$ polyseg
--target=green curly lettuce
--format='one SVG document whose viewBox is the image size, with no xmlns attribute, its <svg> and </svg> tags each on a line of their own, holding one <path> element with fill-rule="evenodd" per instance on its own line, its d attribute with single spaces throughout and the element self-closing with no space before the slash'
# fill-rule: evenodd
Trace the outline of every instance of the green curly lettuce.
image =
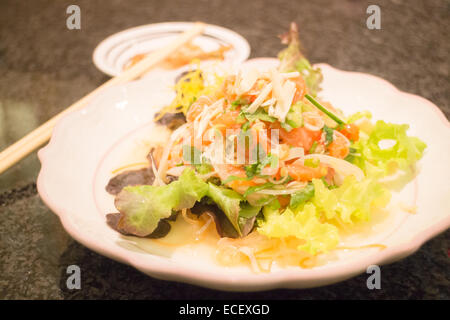
<svg viewBox="0 0 450 320">
<path fill-rule="evenodd" d="M 342 185 L 333 189 L 328 189 L 322 180 L 314 179 L 313 182 L 315 193 L 312 202 L 328 221 L 336 218 L 345 223 L 350 224 L 363 221 L 370 221 L 372 211 L 376 208 L 383 208 L 389 203 L 391 196 L 389 190 L 384 187 L 375 180 L 368 178 L 358 182 L 354 176 L 347 176 L 344 180 Z"/>
<path fill-rule="evenodd" d="M 381 177 L 389 175 L 398 170 L 406 171 L 407 172 L 412 170 L 417 162 L 423 155 L 426 145 L 423 141 L 416 137 L 411 137 L 407 135 L 407 131 L 410 125 L 404 124 L 395 124 L 389 123 L 379 120 L 371 130 L 366 135 L 362 134 L 359 140 L 352 145 L 353 151 L 353 155 L 348 160 L 358 166 L 365 172 L 366 176 Z M 382 143 L 386 140 L 390 142 L 391 146 L 383 148 Z"/>
<path fill-rule="evenodd" d="M 261 234 L 273 238 L 295 237 L 299 239 L 304 240 L 304 244 L 298 247 L 299 250 L 303 250 L 315 255 L 320 252 L 326 252 L 335 248 L 339 242 L 338 228 L 329 223 L 324 223 L 320 222 L 318 212 L 316 206 L 309 202 L 300 210 L 295 211 L 289 208 L 281 212 L 268 206 L 263 208 L 264 219 L 259 221 L 259 225 L 257 231 Z"/>
<path fill-rule="evenodd" d="M 380 184 L 371 178 L 358 181 L 353 176 L 349 176 L 344 179 L 343 185 L 329 190 L 321 179 L 314 179 L 304 194 L 299 193 L 299 199 L 291 203 L 289 207 L 283 211 L 267 206 L 263 208 L 264 219 L 260 220 L 257 231 L 261 234 L 274 238 L 294 237 L 304 240 L 305 244 L 297 248 L 313 254 L 324 252 L 334 249 L 339 242 L 338 228 L 332 223 L 337 220 L 342 223 L 350 225 L 355 223 L 369 220 L 374 209 L 386 207 L 390 200 L 390 192 Z M 303 201 L 306 197 L 307 201 Z"/>
</svg>

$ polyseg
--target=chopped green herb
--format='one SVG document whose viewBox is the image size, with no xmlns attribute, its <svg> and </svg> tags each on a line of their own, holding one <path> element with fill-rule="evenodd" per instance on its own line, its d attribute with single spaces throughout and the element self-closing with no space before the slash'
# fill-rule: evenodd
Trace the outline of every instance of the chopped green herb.
<svg viewBox="0 0 450 320">
<path fill-rule="evenodd" d="M 249 187 L 243 195 L 245 199 L 248 195 L 249 195 L 258 191 L 263 190 L 269 188 L 273 186 L 273 183 L 268 182 L 261 185 Z"/>
<path fill-rule="evenodd" d="M 244 166 L 244 169 L 248 178 L 251 178 L 256 175 L 257 164 L 251 164 L 253 165 L 248 165 Z"/>
<path fill-rule="evenodd" d="M 336 115 L 328 110 L 323 106 L 316 100 L 311 96 L 308 94 L 306 94 L 305 97 L 307 99 L 315 106 L 324 113 L 337 123 L 340 124 L 345 124 L 345 121 L 341 119 Z"/>
<path fill-rule="evenodd" d="M 249 104 L 247 100 L 243 99 L 238 99 L 234 101 L 230 104 L 233 106 L 240 106 L 247 105 Z"/>
<path fill-rule="evenodd" d="M 295 193 L 291 195 L 290 206 L 290 207 L 294 209 L 309 200 L 314 196 L 315 191 L 314 184 L 310 183 L 302 190 L 298 191 Z"/>
<path fill-rule="evenodd" d="M 277 210 L 282 207 L 281 206 L 277 198 L 274 198 L 267 206 L 272 209 L 275 210 Z"/>
<path fill-rule="evenodd" d="M 358 154 L 358 150 L 356 148 L 350 147 L 349 150 L 349 154 L 343 159 L 349 162 L 354 163 L 357 158 L 360 158 L 360 154 Z"/>
<path fill-rule="evenodd" d="M 222 184 L 224 185 L 229 183 L 233 181 L 239 180 L 242 181 L 246 181 L 250 180 L 249 177 L 240 177 L 232 175 L 230 176 L 226 179 L 224 180 Z"/>
<path fill-rule="evenodd" d="M 266 156 L 263 149 L 257 145 L 257 162 L 253 164 L 245 166 L 244 167 L 247 177 L 251 178 L 256 175 L 260 175 L 261 174 L 261 170 L 269 164 L 273 165 L 277 165 L 278 163 L 278 159 L 276 156 L 270 155 L 270 154 Z"/>
<path fill-rule="evenodd" d="M 334 129 L 331 128 L 325 125 L 323 128 L 324 134 L 325 132 L 325 137 L 326 143 L 327 145 L 334 141 L 333 140 L 333 135 Z"/>
<path fill-rule="evenodd" d="M 276 118 L 271 116 L 263 109 L 258 109 L 256 112 L 252 113 L 248 113 L 244 111 L 241 112 L 241 113 L 245 118 L 251 122 L 258 120 L 270 122 L 275 122 L 276 120 Z"/>
<path fill-rule="evenodd" d="M 314 141 L 309 151 L 307 152 L 311 154 L 314 153 L 318 145 L 318 142 L 316 141 Z"/>
<path fill-rule="evenodd" d="M 213 166 L 212 168 L 211 164 L 203 162 L 204 163 L 198 164 L 196 164 L 195 167 L 196 171 L 200 174 L 206 174 L 212 171 L 213 170 Z"/>
<path fill-rule="evenodd" d="M 250 122 L 246 122 L 242 125 L 241 129 L 245 132 L 250 128 L 250 124 L 251 124 Z"/>
<path fill-rule="evenodd" d="M 284 124 L 282 121 L 281 126 L 281 127 L 285 130 L 289 132 L 293 129 L 293 127 L 289 125 L 289 124 L 285 122 Z"/>
<path fill-rule="evenodd" d="M 334 189 L 338 187 L 333 184 L 330 184 L 326 181 L 325 177 L 322 177 L 321 179 L 326 188 L 330 189 Z"/>
</svg>

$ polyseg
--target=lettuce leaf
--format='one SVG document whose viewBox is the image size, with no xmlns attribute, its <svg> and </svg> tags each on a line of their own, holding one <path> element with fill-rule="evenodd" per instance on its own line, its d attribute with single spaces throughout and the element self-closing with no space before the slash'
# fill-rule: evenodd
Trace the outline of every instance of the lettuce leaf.
<svg viewBox="0 0 450 320">
<path fill-rule="evenodd" d="M 326 252 L 335 248 L 339 242 L 338 228 L 333 225 L 328 223 L 321 223 L 318 217 L 319 216 L 315 205 L 307 202 L 301 210 L 295 212 L 289 208 L 280 213 L 280 211 L 267 206 L 263 208 L 264 220 L 259 220 L 259 226 L 256 230 L 261 234 L 273 238 L 283 238 L 293 236 L 306 242 L 302 245 L 297 249 L 306 251 L 312 254 L 316 254 L 322 252 Z"/>
<path fill-rule="evenodd" d="M 355 149 L 355 153 L 360 155 L 356 157 L 354 155 L 350 161 L 365 171 L 366 175 L 380 177 L 392 174 L 398 169 L 408 172 L 422 156 L 425 149 L 426 145 L 423 141 L 416 137 L 409 137 L 406 133 L 410 125 L 404 124 L 400 125 L 385 122 L 380 119 L 375 125 L 369 134 L 361 137 L 352 147 Z M 390 140 L 396 144 L 388 148 L 381 148 L 379 143 L 384 140 Z"/>
<path fill-rule="evenodd" d="M 303 190 L 298 191 L 291 195 L 290 203 L 290 207 L 294 209 L 298 207 L 302 204 L 309 200 L 313 197 L 315 193 L 315 189 L 313 184 L 309 183 Z"/>
<path fill-rule="evenodd" d="M 304 56 L 301 51 L 301 47 L 298 34 L 298 28 L 295 23 L 291 23 L 289 31 L 281 36 L 282 43 L 288 45 L 288 47 L 281 51 L 278 55 L 280 62 L 279 68 L 280 72 L 289 72 L 296 71 L 300 72 L 309 90 L 309 94 L 316 96 L 318 91 L 320 91 L 320 84 L 323 78 L 320 68 L 314 68 Z"/>
<path fill-rule="evenodd" d="M 391 195 L 390 192 L 375 180 L 367 178 L 358 182 L 354 176 L 347 176 L 344 180 L 342 185 L 336 188 L 330 190 L 324 184 L 322 180 L 314 179 L 313 182 L 315 193 L 312 202 L 320 212 L 322 212 L 327 220 L 330 220 L 337 217 L 344 223 L 352 224 L 357 222 L 370 220 L 372 210 L 376 208 L 383 208 L 389 203 Z"/>
<path fill-rule="evenodd" d="M 270 122 L 275 122 L 276 120 L 276 118 L 271 116 L 263 109 L 259 108 L 258 110 L 253 113 L 247 113 L 243 111 L 241 113 L 249 122 L 253 122 L 257 120 L 265 121 Z"/>
<path fill-rule="evenodd" d="M 240 236 L 245 236 L 252 230 L 256 215 L 260 212 L 261 208 L 260 206 L 252 206 L 246 202 L 240 194 L 233 190 L 223 187 L 217 186 L 209 182 L 208 198 L 209 196 L 219 207 L 225 214 Z"/>
<path fill-rule="evenodd" d="M 370 119 L 372 118 L 372 114 L 368 111 L 360 111 L 362 112 L 357 112 L 351 115 L 347 118 L 347 123 L 353 123 L 361 119 L 366 118 L 366 119 Z"/>
<path fill-rule="evenodd" d="M 186 208 L 191 208 L 198 201 L 207 194 L 208 188 L 208 184 L 201 179 L 197 177 L 192 169 L 185 169 L 178 180 L 164 186 L 152 186 L 146 185 L 125 187 L 115 198 L 115 205 L 121 215 L 117 226 L 126 233 L 143 237 L 152 233 L 156 228 L 160 220 L 171 216 L 173 212 Z"/>
<path fill-rule="evenodd" d="M 300 199 L 294 201 L 295 207 L 291 206 L 282 211 L 270 206 L 265 206 L 263 210 L 264 218 L 259 221 L 257 231 L 261 234 L 274 238 L 282 238 L 293 236 L 299 239 L 305 240 L 305 244 L 297 249 L 304 250 L 312 254 L 329 251 L 336 247 L 339 241 L 338 228 L 332 222 L 337 218 L 344 223 L 351 224 L 356 222 L 369 220 L 372 210 L 386 206 L 390 199 L 390 192 L 374 180 L 370 179 L 358 181 L 352 176 L 347 176 L 340 187 L 329 190 L 321 179 L 314 179 L 308 193 L 304 195 L 299 195 Z"/>
</svg>

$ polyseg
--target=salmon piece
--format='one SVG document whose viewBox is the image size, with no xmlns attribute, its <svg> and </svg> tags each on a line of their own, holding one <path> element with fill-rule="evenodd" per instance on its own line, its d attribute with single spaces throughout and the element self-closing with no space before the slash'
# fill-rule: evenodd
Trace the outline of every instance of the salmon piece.
<svg viewBox="0 0 450 320">
<path fill-rule="evenodd" d="M 327 175 L 328 171 L 328 167 L 324 166 L 325 165 L 319 164 L 317 168 L 305 166 L 298 162 L 293 163 L 286 166 L 286 167 L 290 176 L 294 179 L 298 181 L 310 181 L 313 179 L 319 179 Z"/>
<path fill-rule="evenodd" d="M 332 142 L 328 145 L 327 149 L 330 156 L 338 158 L 343 159 L 349 154 L 349 143 L 346 138 L 343 134 L 337 133 L 339 134 L 334 134 L 334 138 Z"/>
<path fill-rule="evenodd" d="M 300 127 L 291 130 L 289 132 L 280 127 L 279 132 L 280 139 L 282 143 L 286 143 L 291 146 L 304 148 L 305 152 L 308 152 L 311 148 L 314 142 L 320 140 L 322 132 L 321 130 L 315 131 L 310 130 L 304 127 Z"/>
</svg>

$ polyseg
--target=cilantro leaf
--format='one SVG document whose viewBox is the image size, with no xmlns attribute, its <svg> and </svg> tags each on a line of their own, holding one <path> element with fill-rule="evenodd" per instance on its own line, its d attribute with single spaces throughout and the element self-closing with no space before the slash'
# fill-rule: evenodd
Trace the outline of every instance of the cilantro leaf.
<svg viewBox="0 0 450 320">
<path fill-rule="evenodd" d="M 309 200 L 313 197 L 315 193 L 315 189 L 313 184 L 309 183 L 303 190 L 298 191 L 291 195 L 290 206 L 290 207 L 294 209 Z"/>
<path fill-rule="evenodd" d="M 333 135 L 334 129 L 331 128 L 325 125 L 323 128 L 323 130 L 325 133 L 325 137 L 326 143 L 327 145 L 334 141 Z"/>
</svg>

